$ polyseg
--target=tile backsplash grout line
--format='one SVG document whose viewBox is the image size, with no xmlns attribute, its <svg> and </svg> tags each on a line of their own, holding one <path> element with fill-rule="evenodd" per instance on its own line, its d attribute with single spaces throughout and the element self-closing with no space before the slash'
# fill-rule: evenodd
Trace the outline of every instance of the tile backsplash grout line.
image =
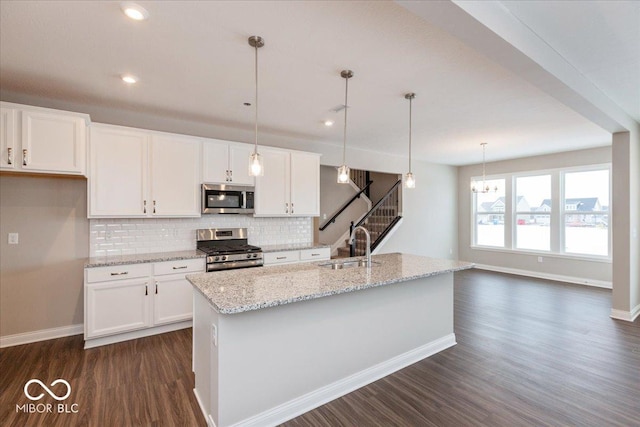
<svg viewBox="0 0 640 427">
<path fill-rule="evenodd" d="M 281 218 L 256 218 L 245 215 L 208 215 L 197 218 L 178 218 L 90 219 L 90 256 L 129 255 L 147 253 L 191 250 L 196 248 L 196 230 L 202 228 L 248 228 L 249 244 L 260 246 L 286 244 L 307 244 L 313 242 L 312 217 Z"/>
</svg>

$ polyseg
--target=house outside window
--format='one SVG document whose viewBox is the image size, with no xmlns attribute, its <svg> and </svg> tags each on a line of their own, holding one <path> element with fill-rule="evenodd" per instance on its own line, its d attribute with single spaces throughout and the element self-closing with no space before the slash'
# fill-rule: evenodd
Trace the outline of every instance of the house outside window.
<svg viewBox="0 0 640 427">
<path fill-rule="evenodd" d="M 551 247 L 551 234 L 550 230 L 552 209 L 551 192 L 551 174 L 515 177 L 516 204 L 515 209 L 515 249 L 549 251 Z"/>
<path fill-rule="evenodd" d="M 494 179 L 485 181 L 487 185 L 491 188 L 498 188 L 498 192 L 480 193 L 474 193 L 475 217 L 474 215 L 475 244 L 480 246 L 501 247 L 505 247 L 505 236 L 504 232 L 506 200 L 505 199 L 505 179 Z"/>
</svg>

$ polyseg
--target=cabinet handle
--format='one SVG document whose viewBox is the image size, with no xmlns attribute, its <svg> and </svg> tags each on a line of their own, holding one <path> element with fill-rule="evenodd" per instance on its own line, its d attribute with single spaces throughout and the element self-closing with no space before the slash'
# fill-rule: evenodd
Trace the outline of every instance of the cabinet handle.
<svg viewBox="0 0 640 427">
<path fill-rule="evenodd" d="M 230 179 L 229 174 L 229 170 L 224 171 L 226 172 L 226 176 L 225 181 L 228 182 L 229 182 Z"/>
<path fill-rule="evenodd" d="M 13 163 L 13 159 L 12 154 L 13 156 L 12 147 L 8 147 L 7 149 L 8 153 L 8 157 L 7 162 L 8 165 L 12 165 Z"/>
<path fill-rule="evenodd" d="M 294 204 L 292 201 L 291 206 L 291 214 L 295 213 L 294 212 Z"/>
<path fill-rule="evenodd" d="M 157 213 L 156 212 L 156 200 L 153 200 L 153 214 Z"/>
<path fill-rule="evenodd" d="M 23 149 L 23 166 L 27 166 L 27 149 Z"/>
<path fill-rule="evenodd" d="M 111 276 L 115 276 L 126 275 L 128 274 L 128 271 L 125 271 L 121 272 L 114 272 L 110 273 Z"/>
<path fill-rule="evenodd" d="M 156 282 L 155 285 L 155 294 L 158 294 L 158 282 Z"/>
<path fill-rule="evenodd" d="M 145 284 L 145 296 L 148 296 L 148 284 Z"/>
<path fill-rule="evenodd" d="M 320 256 L 320 254 L 318 253 L 312 253 L 311 256 Z"/>
<path fill-rule="evenodd" d="M 147 202 L 145 199 L 143 202 L 143 213 L 145 214 L 147 213 L 146 204 L 147 206 Z"/>
<path fill-rule="evenodd" d="M 285 203 L 285 209 L 286 207 L 285 212 L 286 213 L 287 213 L 288 215 L 289 211 L 288 203 Z"/>
<path fill-rule="evenodd" d="M 182 266 L 176 267 L 177 266 L 171 267 L 174 269 L 172 270 L 185 269 L 187 268 L 187 265 Z"/>
<path fill-rule="evenodd" d="M 277 260 L 287 259 L 287 257 L 285 256 L 281 256 L 283 257 L 276 257 Z"/>
<path fill-rule="evenodd" d="M 233 180 L 232 170 L 230 170 L 228 171 L 229 175 L 229 181 L 232 182 Z"/>
</svg>

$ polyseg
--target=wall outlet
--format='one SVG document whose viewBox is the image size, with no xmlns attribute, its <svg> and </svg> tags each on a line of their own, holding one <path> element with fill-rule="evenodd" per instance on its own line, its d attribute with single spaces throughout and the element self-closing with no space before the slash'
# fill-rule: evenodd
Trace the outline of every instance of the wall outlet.
<svg viewBox="0 0 640 427">
<path fill-rule="evenodd" d="M 19 244 L 19 234 L 17 233 L 8 233 L 8 244 Z"/>
<path fill-rule="evenodd" d="M 327 215 L 325 212 L 323 215 L 323 220 L 326 220 L 327 219 Z"/>
<path fill-rule="evenodd" d="M 543 257 L 539 256 L 537 259 L 538 263 L 543 263 Z"/>
<path fill-rule="evenodd" d="M 217 346 L 217 326 L 214 324 L 212 324 L 211 327 L 211 336 L 212 342 L 214 346 Z"/>
</svg>

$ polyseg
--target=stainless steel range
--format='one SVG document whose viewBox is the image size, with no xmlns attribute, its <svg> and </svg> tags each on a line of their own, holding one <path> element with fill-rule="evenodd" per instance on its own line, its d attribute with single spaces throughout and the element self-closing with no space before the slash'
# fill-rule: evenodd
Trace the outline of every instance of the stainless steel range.
<svg viewBox="0 0 640 427">
<path fill-rule="evenodd" d="M 263 257 L 261 248 L 247 244 L 248 241 L 246 228 L 228 228 L 224 229 L 197 229 L 197 249 L 207 254 L 206 272 L 250 267 L 258 267 L 263 265 Z"/>
</svg>

